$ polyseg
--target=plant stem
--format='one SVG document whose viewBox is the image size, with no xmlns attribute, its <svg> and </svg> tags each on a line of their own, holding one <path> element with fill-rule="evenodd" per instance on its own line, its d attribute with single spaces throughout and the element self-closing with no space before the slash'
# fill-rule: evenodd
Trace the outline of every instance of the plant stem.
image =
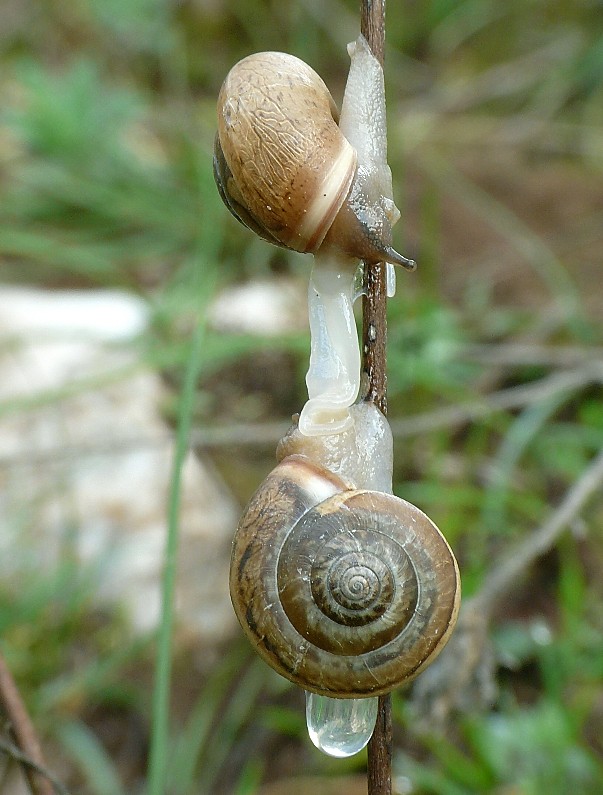
<svg viewBox="0 0 603 795">
<path fill-rule="evenodd" d="M 385 415 L 387 411 L 386 392 L 386 346 L 387 340 L 386 307 L 387 300 L 386 285 L 386 267 L 384 263 L 373 264 L 365 263 L 362 342 L 363 360 L 362 370 L 367 383 L 366 399 L 376 404 Z M 391 717 L 391 697 L 387 695 L 379 698 L 378 712 L 375 730 L 368 746 L 367 779 L 368 795 L 391 795 L 392 722 Z M 385 0 L 361 0 L 361 31 L 375 56 L 383 67 L 384 61 L 385 21 Z"/>
<path fill-rule="evenodd" d="M 0 653 L 0 706 L 10 721 L 10 727 L 16 739 L 19 749 L 26 756 L 19 761 L 26 762 L 23 766 L 24 772 L 32 795 L 53 795 L 54 791 L 53 785 L 44 772 L 45 768 L 45 763 L 38 737 L 22 699 L 16 684 L 2 655 Z"/>
<path fill-rule="evenodd" d="M 593 494 L 599 493 L 603 479 L 603 448 L 595 457 L 579 478 L 572 485 L 557 508 L 543 524 L 507 551 L 489 571 L 480 590 L 470 601 L 472 608 L 479 614 L 489 618 L 497 605 L 519 577 L 541 556 L 550 551 L 558 541 L 562 533 L 580 513 Z"/>
<path fill-rule="evenodd" d="M 172 634 L 177 551 L 178 547 L 182 470 L 188 450 L 195 394 L 195 388 L 202 358 L 201 354 L 205 328 L 200 322 L 191 346 L 179 410 L 176 444 L 169 495 L 168 516 L 168 526 L 162 587 L 162 612 L 159 630 L 153 700 L 153 715 L 148 773 L 148 795 L 164 795 L 167 766 L 169 751 L 168 746 Z"/>
<path fill-rule="evenodd" d="M 362 347 L 363 357 L 362 364 L 363 380 L 366 385 L 366 400 L 375 403 L 383 414 L 387 415 L 386 382 L 387 384 L 386 361 L 387 325 L 386 316 L 386 265 L 382 263 L 364 263 L 364 278 Z"/>
<path fill-rule="evenodd" d="M 387 408 L 386 397 L 386 354 L 387 332 L 386 310 L 387 306 L 386 277 L 386 263 L 365 263 L 364 272 L 364 279 L 362 349 L 363 357 L 362 369 L 367 386 L 366 400 L 374 402 L 385 415 Z M 366 39 L 374 55 L 383 68 L 384 60 L 385 20 L 385 0 L 361 0 L 361 32 Z"/>
</svg>

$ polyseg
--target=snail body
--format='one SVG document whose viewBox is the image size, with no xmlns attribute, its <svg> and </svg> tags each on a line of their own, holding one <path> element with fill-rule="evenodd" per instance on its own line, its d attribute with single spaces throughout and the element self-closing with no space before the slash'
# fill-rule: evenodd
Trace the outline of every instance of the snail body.
<svg viewBox="0 0 603 795">
<path fill-rule="evenodd" d="M 214 174 L 222 198 L 234 216 L 262 237 L 274 243 L 302 252 L 335 251 L 339 256 L 352 260 L 385 261 L 412 269 L 415 265 L 392 249 L 392 227 L 400 215 L 393 202 L 391 175 L 387 162 L 383 73 L 362 35 L 349 48 L 352 61 L 340 120 L 336 105 L 325 83 L 314 70 L 295 56 L 278 52 L 257 53 L 244 58 L 231 69 L 223 84 L 218 99 L 218 132 L 215 143 Z"/>
<path fill-rule="evenodd" d="M 413 679 L 444 647 L 456 620 L 459 602 L 459 578 L 457 565 L 447 542 L 429 518 L 414 506 L 384 491 L 357 487 L 369 481 L 386 484 L 391 475 L 391 440 L 383 417 L 370 403 L 352 406 L 354 429 L 328 437 L 307 438 L 294 428 L 278 447 L 280 462 L 254 495 L 244 513 L 235 536 L 231 564 L 231 598 L 241 625 L 260 655 L 283 676 L 313 693 L 340 698 L 361 698 L 383 694 Z M 385 449 L 383 458 L 374 458 L 375 446 Z M 381 460 L 382 471 L 375 471 L 374 460 Z"/>
<path fill-rule="evenodd" d="M 393 264 L 412 270 L 416 266 L 392 248 L 392 228 L 400 216 L 393 200 L 392 179 L 387 160 L 386 113 L 383 71 L 362 35 L 348 46 L 351 63 L 340 115 L 325 83 L 314 70 L 295 56 L 278 52 L 257 53 L 244 58 L 229 71 L 218 97 L 218 128 L 214 150 L 214 175 L 221 198 L 234 216 L 266 241 L 301 252 L 311 252 L 315 258 L 308 299 L 311 339 L 310 367 L 306 379 L 309 399 L 301 413 L 299 427 L 305 436 L 325 435 L 351 428 L 349 408 L 357 399 L 360 385 L 360 356 L 353 307 L 356 296 L 354 277 L 359 261 L 388 263 L 388 285 L 394 285 Z"/>
</svg>

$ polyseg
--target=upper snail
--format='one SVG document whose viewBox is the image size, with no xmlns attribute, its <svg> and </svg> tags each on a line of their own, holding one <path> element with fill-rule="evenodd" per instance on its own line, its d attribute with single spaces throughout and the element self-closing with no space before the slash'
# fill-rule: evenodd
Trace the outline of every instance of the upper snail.
<svg viewBox="0 0 603 795">
<path fill-rule="evenodd" d="M 392 248 L 392 227 L 400 216 L 393 200 L 391 176 L 387 158 L 383 72 L 362 35 L 348 48 L 352 61 L 338 126 L 338 110 L 323 80 L 307 64 L 292 55 L 276 52 L 253 53 L 236 64 L 226 77 L 218 98 L 218 132 L 215 143 L 214 174 L 222 200 L 236 218 L 266 240 L 301 252 L 338 254 L 354 260 L 384 261 L 413 270 L 415 265 Z"/>
</svg>

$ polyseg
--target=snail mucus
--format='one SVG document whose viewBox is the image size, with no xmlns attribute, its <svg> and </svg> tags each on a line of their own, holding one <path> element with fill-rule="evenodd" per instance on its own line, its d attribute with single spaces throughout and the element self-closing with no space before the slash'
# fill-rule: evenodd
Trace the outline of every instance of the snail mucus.
<svg viewBox="0 0 603 795">
<path fill-rule="evenodd" d="M 353 311 L 354 279 L 359 261 L 416 267 L 392 248 L 392 228 L 400 215 L 393 200 L 391 171 L 388 166 L 383 71 L 362 36 L 348 47 L 351 64 L 340 116 L 325 83 L 311 68 L 294 56 L 274 52 L 253 54 L 235 65 L 223 83 L 218 102 L 218 128 L 214 156 L 214 173 L 222 201 L 239 221 L 271 243 L 315 255 L 308 293 L 311 347 L 307 378 L 308 400 L 276 451 L 278 463 L 246 506 L 233 541 L 230 577 L 231 601 L 243 630 L 260 655 L 280 674 L 312 693 L 336 699 L 369 699 L 411 681 L 441 652 L 453 629 L 459 609 L 460 581 L 457 563 L 443 535 L 421 510 L 392 494 L 392 437 L 387 421 L 374 405 L 358 399 L 360 383 L 360 353 Z"/>
</svg>

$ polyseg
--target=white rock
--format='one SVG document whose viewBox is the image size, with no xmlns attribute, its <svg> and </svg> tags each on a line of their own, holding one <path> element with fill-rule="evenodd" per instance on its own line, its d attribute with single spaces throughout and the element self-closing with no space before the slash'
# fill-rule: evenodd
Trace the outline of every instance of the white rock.
<svg viewBox="0 0 603 795">
<path fill-rule="evenodd" d="M 140 364 L 132 343 L 145 329 L 149 318 L 144 302 L 127 294 L 112 292 L 52 292 L 34 289 L 0 287 L 0 526 L 0 570 L 7 573 L 25 562 L 48 569 L 57 565 L 68 549 L 74 551 L 83 565 L 92 566 L 98 575 L 98 599 L 124 602 L 138 631 L 155 626 L 160 610 L 160 584 L 166 537 L 168 493 L 175 435 L 162 422 L 159 409 L 165 396 L 160 376 Z M 177 622 L 200 635 L 204 644 L 216 643 L 231 635 L 235 625 L 228 594 L 228 557 L 239 508 L 211 468 L 191 454 L 183 471 L 180 550 L 177 586 Z"/>
<path fill-rule="evenodd" d="M 219 294 L 210 307 L 209 318 L 212 327 L 223 331 L 273 336 L 307 328 L 307 287 L 300 282 L 283 278 L 266 281 L 256 281 L 229 287 Z"/>
</svg>

